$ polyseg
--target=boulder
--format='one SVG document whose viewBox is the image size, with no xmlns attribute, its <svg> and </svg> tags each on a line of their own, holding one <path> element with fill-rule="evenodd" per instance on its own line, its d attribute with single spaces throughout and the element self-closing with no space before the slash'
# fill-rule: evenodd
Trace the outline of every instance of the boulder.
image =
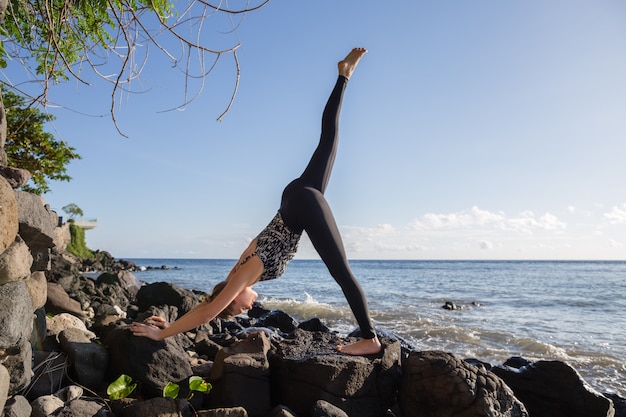
<svg viewBox="0 0 626 417">
<path fill-rule="evenodd" d="M 202 414 L 195 414 L 191 406 L 186 400 L 158 397 L 144 401 L 140 401 L 129 399 L 114 401 L 111 405 L 116 417 L 192 417 L 196 415 L 200 416 Z"/>
<path fill-rule="evenodd" d="M 32 408 L 30 404 L 26 398 L 20 395 L 16 395 L 8 400 L 4 408 L 4 412 L 3 417 L 30 417 L 32 412 Z"/>
<path fill-rule="evenodd" d="M 197 417 L 248 417 L 247 411 L 242 407 L 233 407 L 231 408 L 221 408 L 205 410 L 199 410 L 197 413 Z M 296 417 L 292 416 L 277 414 L 272 414 L 267 417 Z"/>
<path fill-rule="evenodd" d="M 64 408 L 65 403 L 61 399 L 53 395 L 45 395 L 47 396 L 42 396 L 36 399 L 31 403 L 32 409 L 32 417 L 48 417 L 54 415 Z"/>
<path fill-rule="evenodd" d="M 162 282 L 158 282 L 142 286 L 137 293 L 136 298 L 136 302 L 140 312 L 148 310 L 150 307 L 171 306 L 177 307 L 179 316 L 183 315 L 199 303 L 193 292 L 179 287 L 173 284 Z"/>
<path fill-rule="evenodd" d="M 54 314 L 68 313 L 84 320 L 85 315 L 79 302 L 71 298 L 59 284 L 48 282 L 47 285 L 47 301 L 45 306 L 47 313 Z"/>
<path fill-rule="evenodd" d="M 297 417 L 290 408 L 281 405 L 277 405 L 268 416 L 269 417 Z"/>
<path fill-rule="evenodd" d="M 255 324 L 255 326 L 262 327 L 276 328 L 283 333 L 290 333 L 294 331 L 298 326 L 298 322 L 290 316 L 282 311 L 278 310 L 273 310 L 263 315 L 259 318 Z"/>
<path fill-rule="evenodd" d="M 507 361 L 503 366 L 494 367 L 490 370 L 502 379 L 514 392 L 516 397 L 520 399 L 533 417 L 610 417 L 614 415 L 614 410 L 612 401 L 594 390 L 583 380 L 577 371 L 565 362 L 541 360 L 533 363 L 519 359 Z"/>
<path fill-rule="evenodd" d="M 477 367 L 459 359 L 449 353 L 438 351 L 412 351 L 403 364 L 403 375 L 399 392 L 400 404 L 404 417 L 424 417 L 428 416 L 455 417 L 528 417 L 529 415 L 524 406 L 514 395 L 510 388 L 499 378 L 481 367 Z"/>
<path fill-rule="evenodd" d="M 102 302 L 123 307 L 125 309 L 130 303 L 134 301 L 137 293 L 142 284 L 135 276 L 132 272 L 124 270 L 113 272 L 107 272 L 100 275 L 95 282 L 97 294 L 102 295 Z"/>
<path fill-rule="evenodd" d="M 42 271 L 35 271 L 27 278 L 25 282 L 29 293 L 31 298 L 32 305 L 35 310 L 39 309 L 45 306 L 47 299 L 47 283 L 45 273 Z"/>
<path fill-rule="evenodd" d="M 7 133 L 7 122 L 6 113 L 3 103 L 0 107 L 0 165 L 7 165 L 8 158 L 6 153 L 4 149 L 5 148 Z M 8 0 L 2 0 L 0 3 L 0 20 L 4 20 Z M 0 89 L 0 94 L 2 93 Z"/>
<path fill-rule="evenodd" d="M 7 400 L 8 396 L 10 381 L 10 377 L 9 373 L 5 367 L 0 363 L 0 410 L 4 407 Z"/>
<path fill-rule="evenodd" d="M 70 328 L 75 328 L 80 330 L 84 332 L 88 332 L 90 341 L 96 338 L 96 335 L 88 330 L 84 322 L 79 318 L 71 314 L 67 313 L 61 313 L 50 317 L 46 317 L 46 326 L 48 335 L 52 335 L 56 337 L 58 335 L 63 331 Z"/>
<path fill-rule="evenodd" d="M 50 253 L 51 253 L 50 249 L 45 247 L 41 248 L 36 248 L 30 247 L 31 253 L 33 257 L 33 263 L 31 269 L 33 271 L 47 271 L 50 267 Z"/>
<path fill-rule="evenodd" d="M 42 198 L 36 195 L 26 192 L 16 190 L 15 194 L 18 210 L 19 233 L 30 249 L 34 258 L 41 260 L 38 254 L 44 252 L 48 255 L 50 248 L 54 246 L 55 229 L 57 222 L 57 218 L 56 213 L 51 212 L 44 203 Z M 36 268 L 33 270 L 43 270 L 47 269 L 47 263 L 40 268 Z"/>
<path fill-rule="evenodd" d="M 48 417 L 52 415 L 59 417 L 90 417 L 94 416 L 105 417 L 111 415 L 105 412 L 107 408 L 102 401 L 93 399 L 82 399 L 83 391 L 81 387 L 74 385 L 70 385 L 52 394 L 39 397 L 32 402 L 32 417 Z"/>
<path fill-rule="evenodd" d="M 79 268 L 80 260 L 73 255 L 59 248 L 54 248 L 51 252 L 51 268 L 45 272 L 49 282 L 59 283 L 67 292 L 75 290 L 79 290 L 83 284 L 80 283 L 81 273 Z"/>
<path fill-rule="evenodd" d="M 88 333 L 75 328 L 67 328 L 59 333 L 59 341 L 63 351 L 67 354 L 71 362 L 70 375 L 74 381 L 94 391 L 98 391 L 104 383 L 109 360 L 107 349 L 97 343 L 91 342 Z"/>
<path fill-rule="evenodd" d="M 102 400 L 94 398 L 78 398 L 67 403 L 58 413 L 55 417 L 115 417 L 109 410 L 106 404 Z M 154 414 L 155 417 L 157 414 Z"/>
<path fill-rule="evenodd" d="M 32 347 L 29 341 L 27 341 L 19 345 L 13 346 L 3 360 L 3 364 L 9 372 L 10 380 L 9 395 L 14 395 L 21 392 L 23 390 L 30 384 L 33 372 L 32 371 Z"/>
<path fill-rule="evenodd" d="M 32 178 L 31 174 L 28 170 L 24 169 L 6 166 L 0 166 L 0 177 L 3 177 L 9 184 L 13 189 L 21 187 L 28 182 Z"/>
<path fill-rule="evenodd" d="M 115 272 L 106 272 L 100 275 L 96 281 L 97 285 L 104 284 L 115 285 L 123 289 L 128 295 L 128 299 L 134 300 L 137 293 L 141 287 L 141 283 L 133 273 L 129 271 L 119 271 Z"/>
<path fill-rule="evenodd" d="M 0 308 L 0 330 L 0 348 L 5 350 L 29 340 L 31 335 L 34 315 L 31 298 L 24 280 L 0 285 L 0 300 L 2 300 L 2 308 Z"/>
<path fill-rule="evenodd" d="M 18 233 L 18 227 L 19 225 L 17 204 L 14 191 L 4 177 L 0 177 L 0 253 L 4 252 L 15 240 Z"/>
<path fill-rule="evenodd" d="M 18 234 L 15 239 L 15 240 L 4 252 L 0 254 L 0 284 L 3 284 L 7 282 L 17 281 L 26 279 L 30 274 L 33 258 L 26 243 L 25 243 Z"/>
<path fill-rule="evenodd" d="M 58 225 L 55 229 L 54 233 L 54 237 L 53 244 L 54 242 L 54 247 L 61 251 L 65 251 L 66 248 L 71 242 L 70 222 L 66 222 L 61 225 Z"/>
<path fill-rule="evenodd" d="M 209 393 L 207 403 L 210 408 L 226 408 L 240 406 L 244 408 L 250 416 L 265 416 L 271 411 L 270 382 L 270 375 L 269 362 L 267 355 L 271 343 L 264 332 L 248 334 L 246 339 L 236 342 L 218 352 L 210 373 L 210 378 L 213 388 Z"/>
<path fill-rule="evenodd" d="M 108 377 L 112 381 L 125 374 L 141 383 L 141 393 L 146 398 L 161 397 L 163 389 L 168 382 L 179 383 L 193 374 L 187 355 L 178 342 L 178 337 L 170 337 L 158 342 L 144 337 L 137 337 L 131 334 L 128 325 L 114 326 L 101 334 L 104 345 L 108 349 L 110 362 Z"/>
<path fill-rule="evenodd" d="M 312 318 L 302 322 L 298 324 L 298 328 L 308 331 L 321 332 L 325 332 L 329 333 L 330 329 L 318 318 Z"/>
<path fill-rule="evenodd" d="M 194 347 L 195 352 L 199 355 L 205 356 L 209 360 L 214 361 L 217 354 L 222 348 L 219 344 L 214 342 L 203 332 L 198 332 L 196 336 Z"/>
<path fill-rule="evenodd" d="M 379 417 L 395 402 L 400 375 L 400 348 L 399 343 L 383 339 L 383 350 L 379 354 L 366 357 L 362 356 L 353 356 L 337 353 L 335 346 L 340 342 L 335 334 L 304 331 L 298 328 L 291 336 L 278 344 L 276 351 L 270 358 L 271 364 L 273 397 L 275 401 L 288 407 L 298 415 L 309 415 L 317 400 L 323 400 L 341 409 L 350 416 Z"/>
<path fill-rule="evenodd" d="M 0 354 L 4 366 L 9 373 L 10 382 L 9 395 L 13 395 L 28 385 L 32 374 L 32 348 L 30 342 L 34 317 L 31 299 L 24 281 L 17 281 L 0 285 L 0 298 L 2 305 L 0 312 Z"/>
<path fill-rule="evenodd" d="M 94 322 L 92 328 L 96 330 L 103 327 L 107 326 L 118 321 L 126 318 L 126 312 L 116 305 L 100 304 L 95 311 Z"/>
<path fill-rule="evenodd" d="M 312 410 L 311 415 L 313 417 L 351 417 L 341 409 L 323 400 L 318 400 L 315 404 Z"/>
</svg>

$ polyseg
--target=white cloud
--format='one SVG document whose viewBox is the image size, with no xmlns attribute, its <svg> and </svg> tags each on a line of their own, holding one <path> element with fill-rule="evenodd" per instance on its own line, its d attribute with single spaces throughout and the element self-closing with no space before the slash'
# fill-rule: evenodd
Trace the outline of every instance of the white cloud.
<svg viewBox="0 0 626 417">
<path fill-rule="evenodd" d="M 582 208 L 565 212 L 568 217 L 568 224 L 551 212 L 538 213 L 528 210 L 509 216 L 502 211 L 488 211 L 475 206 L 465 210 L 447 213 L 426 213 L 405 226 L 385 223 L 367 227 L 342 226 L 341 231 L 349 258 L 356 259 L 589 259 L 624 259 L 623 249 L 626 245 L 626 228 L 611 226 L 608 217 L 615 222 L 623 218 L 618 216 L 626 213 L 626 205 L 610 211 L 606 217 Z M 316 257 L 316 253 L 310 244 L 303 244 L 300 253 L 300 257 Z M 581 222 L 581 216 L 587 221 Z"/>
<path fill-rule="evenodd" d="M 411 252 L 424 252 L 430 249 L 426 246 L 418 244 L 397 244 L 385 242 L 381 242 L 375 245 L 375 247 L 378 250 L 386 252 L 404 252 L 402 253 Z"/>
<path fill-rule="evenodd" d="M 377 229 L 382 233 L 391 233 L 395 232 L 395 230 L 393 226 L 389 224 L 381 224 L 377 226 Z"/>
<path fill-rule="evenodd" d="M 604 217 L 608 219 L 611 224 L 621 224 L 626 223 L 626 203 L 620 207 L 614 206 L 609 212 L 604 214 Z"/>
<path fill-rule="evenodd" d="M 410 223 L 409 228 L 420 231 L 437 230 L 497 230 L 514 231 L 525 234 L 532 234 L 534 230 L 546 230 L 550 231 L 566 229 L 566 224 L 550 213 L 546 213 L 538 217 L 531 211 L 523 211 L 519 216 L 509 218 L 502 212 L 491 212 L 474 206 L 469 212 L 464 211 L 453 213 L 446 213 L 442 214 L 430 213 L 425 214 L 421 219 L 417 219 Z"/>
<path fill-rule="evenodd" d="M 480 249 L 485 250 L 489 250 L 493 249 L 493 243 L 490 241 L 484 240 L 480 240 L 479 243 Z"/>
</svg>

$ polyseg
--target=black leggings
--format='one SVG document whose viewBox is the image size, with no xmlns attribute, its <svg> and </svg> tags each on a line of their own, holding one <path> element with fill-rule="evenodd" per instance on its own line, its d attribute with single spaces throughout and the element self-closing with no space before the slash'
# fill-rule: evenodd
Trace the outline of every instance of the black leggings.
<svg viewBox="0 0 626 417">
<path fill-rule="evenodd" d="M 376 337 L 370 317 L 365 295 L 349 266 L 342 240 L 331 210 L 323 194 L 327 186 L 336 154 L 338 142 L 338 123 L 343 94 L 348 82 L 347 78 L 340 75 L 324 109 L 322 120 L 322 128 L 320 141 L 309 163 L 300 177 L 291 182 L 284 190 L 279 211 L 286 225 L 294 232 L 300 234 L 304 230 L 332 276 L 340 286 L 351 308 L 361 330 L 363 338 L 370 339 Z"/>
</svg>

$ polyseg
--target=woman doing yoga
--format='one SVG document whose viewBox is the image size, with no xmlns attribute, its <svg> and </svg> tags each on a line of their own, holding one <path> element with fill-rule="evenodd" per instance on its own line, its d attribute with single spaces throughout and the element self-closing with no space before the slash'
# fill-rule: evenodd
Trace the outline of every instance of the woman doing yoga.
<svg viewBox="0 0 626 417">
<path fill-rule="evenodd" d="M 277 278 L 284 272 L 288 262 L 294 257 L 301 234 L 306 231 L 314 247 L 327 267 L 330 273 L 340 286 L 351 308 L 361 330 L 362 339 L 354 343 L 336 347 L 339 351 L 354 355 L 374 354 L 380 351 L 381 347 L 371 321 L 365 296 L 350 268 L 338 228 L 324 194 L 330 176 L 338 145 L 338 122 L 343 95 L 349 79 L 360 60 L 367 51 L 363 48 L 354 48 L 338 65 L 338 79 L 325 107 L 322 118 L 322 129 L 320 141 L 310 161 L 301 176 L 287 185 L 283 192 L 280 207 L 277 214 L 267 227 L 251 242 L 225 280 L 215 287 L 209 301 L 201 303 L 170 325 L 162 318 L 155 316 L 146 319 L 152 323 L 132 323 L 131 328 L 132 334 L 159 340 L 194 328 L 217 317 L 230 317 L 251 308 L 258 295 L 251 287 L 257 282 Z"/>
</svg>

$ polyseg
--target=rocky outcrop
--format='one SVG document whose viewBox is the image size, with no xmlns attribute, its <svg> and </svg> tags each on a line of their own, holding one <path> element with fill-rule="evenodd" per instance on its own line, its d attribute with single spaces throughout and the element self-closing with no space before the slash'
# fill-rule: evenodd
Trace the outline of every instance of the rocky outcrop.
<svg viewBox="0 0 626 417">
<path fill-rule="evenodd" d="M 31 403 L 32 407 L 32 417 L 65 416 L 70 417 L 74 416 L 79 417 L 85 416 L 114 417 L 105 402 L 101 399 L 84 397 L 84 390 L 80 387 L 75 385 L 71 385 L 52 394 L 39 397 Z"/>
<path fill-rule="evenodd" d="M 193 292 L 164 282 L 158 282 L 150 285 L 144 286 L 137 292 L 136 303 L 139 311 L 146 311 L 153 307 L 175 307 L 179 315 L 183 315 L 200 302 Z"/>
<path fill-rule="evenodd" d="M 141 383 L 143 395 L 151 398 L 161 396 L 164 388 L 168 382 L 179 383 L 193 374 L 188 356 L 182 344 L 178 342 L 178 338 L 169 338 L 159 343 L 146 338 L 139 338 L 132 336 L 126 325 L 121 325 L 112 325 L 107 329 L 103 331 L 103 344 L 108 349 L 110 357 L 108 368 L 109 379 L 113 380 L 123 374 L 128 375 Z"/>
<path fill-rule="evenodd" d="M 33 259 L 32 271 L 44 271 L 49 269 L 50 251 L 54 244 L 55 233 L 55 229 L 58 223 L 58 216 L 46 205 L 41 197 L 30 193 L 16 190 L 15 195 L 18 208 L 19 235 L 27 244 Z"/>
<path fill-rule="evenodd" d="M 15 189 L 21 187 L 27 183 L 31 178 L 31 174 L 28 170 L 0 165 L 0 176 L 7 180 L 10 186 Z"/>
<path fill-rule="evenodd" d="M 31 381 L 32 371 L 32 354 L 31 337 L 33 332 L 34 312 L 46 298 L 45 289 L 40 274 L 47 266 L 48 254 L 53 242 L 46 238 L 48 234 L 53 233 L 57 218 L 44 205 L 39 197 L 13 190 L 13 186 L 22 185 L 13 178 L 10 182 L 0 175 L 0 303 L 3 307 L 0 311 L 0 355 L 3 367 L 7 372 L 0 373 L 0 378 L 4 379 L 0 385 L 9 387 L 5 395 L 10 396 L 26 388 Z M 15 170 L 5 168 L 0 173 L 15 173 Z"/>
<path fill-rule="evenodd" d="M 613 405 L 611 400 L 594 390 L 586 384 L 576 370 L 566 363 L 559 361 L 543 361 L 529 362 L 520 357 L 508 361 L 503 365 L 492 368 L 493 374 L 497 375 L 512 389 L 515 394 L 525 405 L 532 417 L 581 417 L 599 415 L 610 415 L 613 410 Z"/>
<path fill-rule="evenodd" d="M 317 318 L 300 323 L 283 311 L 269 311 L 257 304 L 247 316 L 228 321 L 216 319 L 194 330 L 160 342 L 131 336 L 129 324 L 155 313 L 173 321 L 201 302 L 203 296 L 167 283 L 141 284 L 132 273 L 136 265 L 114 259 L 109 253 L 98 251 L 92 260 L 79 260 L 55 245 L 67 241 L 67 227 L 58 227 L 58 218 L 39 197 L 13 190 L 12 184 L 0 176 L 0 306 L 0 407 L 6 416 L 165 416 L 318 417 L 508 416 L 552 416 L 623 417 L 625 399 L 599 394 L 585 384 L 573 368 L 562 362 L 539 361 L 535 363 L 516 361 L 493 367 L 476 361 L 463 360 L 448 352 L 416 351 L 407 342 L 383 331 L 378 333 L 384 348 L 379 354 L 366 357 L 345 356 L 334 350 L 340 338 Z M 110 401 L 106 394 L 107 385 L 124 373 L 139 385 L 127 399 Z M 198 376 L 213 385 L 209 393 L 200 393 L 189 388 L 190 377 Z M 163 389 L 169 382 L 180 385 L 179 398 L 163 398 Z M 85 270 L 100 271 L 95 279 L 82 275 Z"/>
<path fill-rule="evenodd" d="M 449 416 L 462 417 L 485 416 L 529 417 L 529 415 L 524 406 L 514 395 L 510 388 L 498 377 L 484 369 L 465 362 L 449 353 L 433 351 L 419 352 L 414 351 L 409 354 L 405 361 L 400 396 L 401 400 L 400 404 L 404 417 Z"/>
<path fill-rule="evenodd" d="M 275 379 L 272 389 L 274 398 L 281 404 L 285 405 L 299 415 L 307 415 L 318 400 L 323 400 L 340 408 L 352 416 L 381 416 L 394 405 L 401 372 L 401 352 L 399 342 L 382 338 L 383 348 L 381 354 L 370 357 L 353 357 L 337 353 L 335 346 L 341 343 L 337 336 L 332 333 L 306 331 L 297 328 L 290 336 L 278 342 L 275 354 L 271 356 L 272 372 Z"/>
<path fill-rule="evenodd" d="M 18 231 L 18 223 L 17 204 L 13 190 L 7 181 L 0 175 L 0 253 L 2 253 L 15 241 Z"/>
</svg>

